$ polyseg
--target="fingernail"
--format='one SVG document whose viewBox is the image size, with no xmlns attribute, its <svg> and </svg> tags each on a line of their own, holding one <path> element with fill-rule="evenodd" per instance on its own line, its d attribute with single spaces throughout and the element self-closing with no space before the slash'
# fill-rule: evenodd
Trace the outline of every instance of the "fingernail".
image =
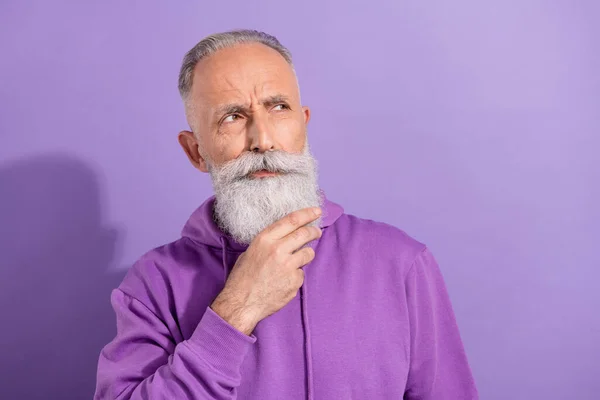
<svg viewBox="0 0 600 400">
<path fill-rule="evenodd" d="M 322 211 L 320 208 L 314 208 L 313 211 L 316 216 L 317 216 L 321 215 Z"/>
</svg>

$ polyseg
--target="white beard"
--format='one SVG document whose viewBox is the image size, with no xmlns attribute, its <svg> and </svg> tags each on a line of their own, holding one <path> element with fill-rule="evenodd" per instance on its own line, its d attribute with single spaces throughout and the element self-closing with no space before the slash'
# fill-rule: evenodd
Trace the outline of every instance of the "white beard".
<svg viewBox="0 0 600 400">
<path fill-rule="evenodd" d="M 211 176 L 216 199 L 214 211 L 216 221 L 219 227 L 239 243 L 249 245 L 257 235 L 268 226 L 292 212 L 304 208 L 321 206 L 322 201 L 318 186 L 317 163 L 306 144 L 302 154 L 296 154 L 279 151 L 260 153 L 247 152 L 229 162 L 217 167 L 209 165 L 209 171 Z M 275 177 L 252 178 L 250 174 L 262 170 L 281 173 Z M 319 226 L 320 219 L 308 224 Z"/>
</svg>

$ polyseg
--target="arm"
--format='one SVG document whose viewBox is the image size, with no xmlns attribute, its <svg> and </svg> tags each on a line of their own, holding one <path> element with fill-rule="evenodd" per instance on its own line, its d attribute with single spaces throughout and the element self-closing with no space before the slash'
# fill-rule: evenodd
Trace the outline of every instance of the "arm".
<svg viewBox="0 0 600 400">
<path fill-rule="evenodd" d="M 406 278 L 406 292 L 410 324 L 410 367 L 406 392 L 404 398 L 408 400 L 474 400 L 479 398 L 466 356 L 448 294 L 439 267 L 429 250 L 425 249 L 417 257 Z"/>
<path fill-rule="evenodd" d="M 119 289 L 115 289 L 110 298 L 117 317 L 117 337 L 100 352 L 95 400 L 156 399 L 235 399 L 237 394 L 236 389 L 241 380 L 240 367 L 249 349 L 256 340 L 255 336 L 248 336 L 237 330 L 226 322 L 209 307 L 206 311 L 193 334 L 189 339 L 176 344 L 167 327 L 153 312 L 142 303 Z"/>
</svg>

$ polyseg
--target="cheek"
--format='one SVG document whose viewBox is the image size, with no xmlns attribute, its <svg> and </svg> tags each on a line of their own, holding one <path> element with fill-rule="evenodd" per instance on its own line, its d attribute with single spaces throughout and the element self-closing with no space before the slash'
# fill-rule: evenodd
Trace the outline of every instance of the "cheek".
<svg viewBox="0 0 600 400">
<path fill-rule="evenodd" d="M 245 144 L 243 140 L 228 140 L 219 142 L 214 148 L 214 153 L 215 155 L 214 162 L 219 165 L 232 160 L 240 156 L 244 152 L 246 148 Z"/>
<path fill-rule="evenodd" d="M 294 118 L 288 118 L 275 121 L 274 126 L 276 136 L 282 147 L 286 150 L 294 152 L 300 152 L 303 148 L 306 137 L 305 127 L 301 120 Z"/>
</svg>

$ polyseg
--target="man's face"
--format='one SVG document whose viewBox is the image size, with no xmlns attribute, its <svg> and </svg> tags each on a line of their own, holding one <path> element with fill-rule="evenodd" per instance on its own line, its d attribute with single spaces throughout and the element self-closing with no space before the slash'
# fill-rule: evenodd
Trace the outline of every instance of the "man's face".
<svg viewBox="0 0 600 400">
<path fill-rule="evenodd" d="M 179 140 L 194 166 L 204 172 L 210 172 L 216 197 L 215 216 L 220 228 L 241 243 L 250 243 L 257 234 L 269 225 L 297 209 L 322 205 L 318 187 L 316 163 L 309 150 L 306 138 L 306 125 L 310 116 L 308 108 L 301 106 L 296 78 L 292 69 L 279 53 L 262 44 L 251 44 L 221 50 L 197 64 L 186 114 L 194 133 L 187 131 L 180 132 Z"/>
<path fill-rule="evenodd" d="M 291 153 L 301 153 L 306 144 L 306 125 L 310 116 L 309 108 L 301 106 L 299 91 L 295 74 L 291 67 L 281 55 L 274 50 L 261 44 L 244 44 L 235 47 L 223 49 L 198 63 L 195 69 L 192 88 L 189 97 L 186 113 L 188 121 L 194 132 L 184 131 L 180 133 L 179 140 L 194 166 L 204 172 L 208 172 L 210 164 L 217 166 L 234 159 L 248 151 L 261 152 L 272 150 L 281 150 Z"/>
</svg>

